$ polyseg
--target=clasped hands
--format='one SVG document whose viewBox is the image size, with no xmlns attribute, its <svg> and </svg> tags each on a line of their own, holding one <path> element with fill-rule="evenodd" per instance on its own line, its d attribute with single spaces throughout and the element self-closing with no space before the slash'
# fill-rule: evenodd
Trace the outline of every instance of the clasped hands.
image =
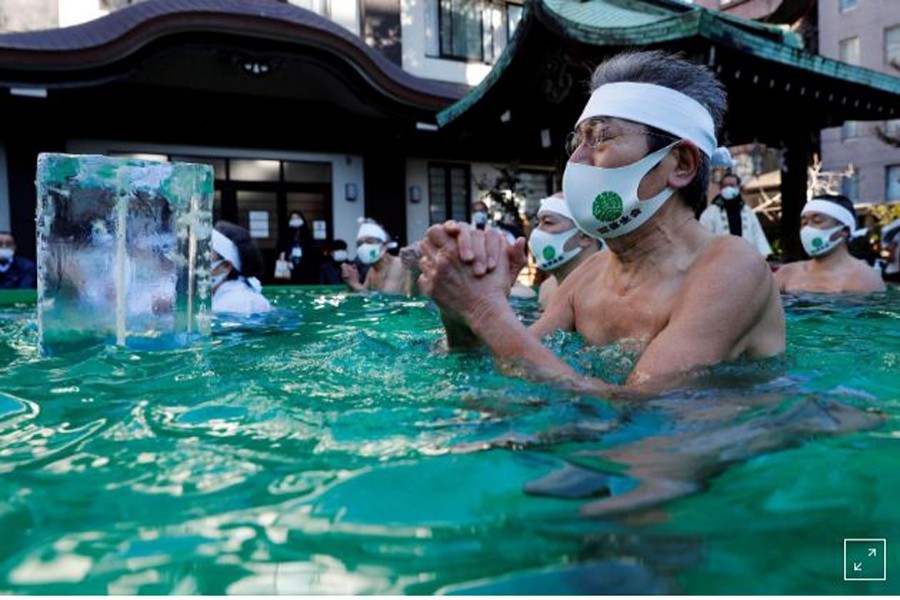
<svg viewBox="0 0 900 600">
<path fill-rule="evenodd" d="M 493 229 L 482 230 L 474 228 L 464 222 L 448 221 L 443 224 L 430 227 L 425 236 L 418 244 L 421 255 L 419 284 L 424 293 L 433 299 L 445 313 L 465 321 L 471 326 L 472 322 L 487 305 L 499 302 L 505 303 L 518 274 L 527 262 L 525 251 L 525 240 L 519 237 L 514 244 L 509 244 L 504 233 Z"/>
</svg>

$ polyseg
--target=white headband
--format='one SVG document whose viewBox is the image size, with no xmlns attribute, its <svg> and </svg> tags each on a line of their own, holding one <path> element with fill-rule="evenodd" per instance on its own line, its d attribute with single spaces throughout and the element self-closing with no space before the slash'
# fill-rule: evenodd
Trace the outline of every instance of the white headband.
<svg viewBox="0 0 900 600">
<path fill-rule="evenodd" d="M 225 260 L 231 263 L 235 270 L 241 272 L 241 262 L 237 246 L 227 237 L 213 228 L 211 240 L 211 246 L 214 251 Z"/>
<path fill-rule="evenodd" d="M 846 208 L 840 205 L 830 201 L 822 199 L 812 199 L 806 203 L 801 211 L 801 215 L 813 212 L 825 215 L 833 218 L 850 229 L 850 238 L 856 238 L 869 233 L 867 228 L 856 229 L 856 223 L 852 212 Z"/>
<path fill-rule="evenodd" d="M 854 230 L 856 226 L 855 219 L 851 211 L 846 208 L 828 200 L 818 199 L 814 199 L 807 202 L 801 211 L 801 215 L 813 212 L 819 213 L 833 218 L 842 224 Z"/>
<path fill-rule="evenodd" d="M 709 111 L 694 99 L 671 88 L 654 84 L 630 82 L 616 82 L 602 85 L 593 92 L 575 126 L 586 119 L 596 117 L 612 117 L 625 119 L 654 127 L 693 143 L 708 157 L 712 157 L 717 146 L 714 121 Z"/>
<path fill-rule="evenodd" d="M 552 212 L 560 215 L 574 222 L 574 219 L 565 199 L 557 196 L 551 196 L 541 200 L 541 204 L 537 214 L 540 215 L 545 212 Z"/>
<path fill-rule="evenodd" d="M 357 240 L 367 237 L 376 238 L 383 242 L 387 242 L 389 236 L 383 228 L 375 223 L 363 222 L 360 225 L 357 235 Z"/>
</svg>

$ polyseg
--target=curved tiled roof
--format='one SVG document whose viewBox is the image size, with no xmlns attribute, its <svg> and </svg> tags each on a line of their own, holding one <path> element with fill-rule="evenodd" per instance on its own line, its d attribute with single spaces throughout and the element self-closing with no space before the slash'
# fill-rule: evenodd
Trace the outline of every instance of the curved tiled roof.
<svg viewBox="0 0 900 600">
<path fill-rule="evenodd" d="M 409 74 L 340 25 L 304 9 L 274 0 L 147 0 L 114 12 L 102 18 L 72 27 L 0 35 L 0 82 L 51 86 L 60 80 L 72 81 L 92 69 L 100 69 L 124 60 L 153 43 L 175 35 L 217 33 L 282 43 L 300 48 L 311 47 L 331 53 L 335 60 L 344 61 L 376 88 L 402 102 L 436 109 L 462 97 L 467 87 L 424 79 Z"/>
<path fill-rule="evenodd" d="M 900 78 L 833 60 L 804 51 L 797 36 L 781 27 L 748 20 L 671 0 L 536 0 L 526 4 L 526 11 L 513 39 L 488 76 L 465 97 L 437 114 L 440 126 L 449 124 L 477 103 L 500 79 L 513 60 L 528 31 L 539 23 L 560 38 L 598 47 L 636 47 L 691 38 L 702 38 L 712 43 L 770 63 L 807 72 L 826 81 L 870 88 L 887 98 L 900 96 Z M 889 115 L 881 114 L 871 118 L 891 118 L 894 114 L 893 103 L 888 103 Z"/>
</svg>

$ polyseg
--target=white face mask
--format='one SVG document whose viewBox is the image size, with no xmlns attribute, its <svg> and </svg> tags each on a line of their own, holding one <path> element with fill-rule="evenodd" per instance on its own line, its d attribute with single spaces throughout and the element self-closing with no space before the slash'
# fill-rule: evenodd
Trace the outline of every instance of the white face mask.
<svg viewBox="0 0 900 600">
<path fill-rule="evenodd" d="M 297 228 L 301 227 L 304 223 L 303 219 L 299 217 L 292 217 L 289 222 L 289 226 L 293 228 Z"/>
<path fill-rule="evenodd" d="M 13 260 L 15 252 L 13 248 L 0 248 L 0 262 L 10 262 Z"/>
<path fill-rule="evenodd" d="M 537 268 L 546 271 L 552 271 L 568 262 L 580 253 L 583 247 L 579 246 L 568 251 L 564 250 L 565 243 L 581 232 L 576 228 L 556 233 L 550 233 L 537 228 L 532 231 L 529 241 L 529 245 L 535 257 Z"/>
<path fill-rule="evenodd" d="M 659 164 L 677 142 L 656 151 L 629 165 L 616 168 L 606 168 L 571 162 L 567 163 L 563 178 L 563 192 L 576 225 L 590 236 L 602 239 L 615 238 L 635 230 L 655 214 L 666 200 L 675 192 L 667 186 L 660 193 L 646 200 L 640 200 L 636 194 L 642 178 Z"/>
<path fill-rule="evenodd" d="M 845 226 L 841 225 L 828 229 L 820 229 L 807 225 L 802 228 L 800 232 L 800 239 L 806 253 L 811 257 L 820 256 L 828 252 L 842 242 L 844 238 L 840 236 L 833 240 L 830 238 L 833 234 L 842 230 Z"/>
<path fill-rule="evenodd" d="M 338 262 L 343 262 L 347 260 L 347 251 L 343 250 L 334 251 L 333 256 L 334 260 Z"/>
<path fill-rule="evenodd" d="M 368 265 L 373 264 L 379 260 L 383 254 L 384 250 L 382 249 L 383 244 L 370 244 L 359 244 L 357 251 L 357 258 L 364 264 Z"/>
<path fill-rule="evenodd" d="M 218 274 L 212 274 L 212 272 L 221 266 L 225 262 L 223 258 L 218 260 L 214 261 L 210 264 L 210 281 L 211 289 L 214 289 L 225 280 L 229 273 L 228 270 Z"/>
<path fill-rule="evenodd" d="M 721 189 L 720 194 L 724 200 L 733 200 L 739 196 L 739 191 L 737 187 L 732 186 L 728 186 Z"/>
</svg>

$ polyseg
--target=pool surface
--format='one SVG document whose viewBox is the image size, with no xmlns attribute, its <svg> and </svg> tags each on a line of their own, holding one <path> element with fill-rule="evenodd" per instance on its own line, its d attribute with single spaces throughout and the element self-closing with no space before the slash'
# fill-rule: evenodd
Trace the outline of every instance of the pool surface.
<svg viewBox="0 0 900 600">
<path fill-rule="evenodd" d="M 426 300 L 351 295 L 334 289 L 269 288 L 266 295 L 283 311 L 255 325 L 220 321 L 211 340 L 189 349 L 153 353 L 97 347 L 47 359 L 39 356 L 33 299 L 8 295 L 0 317 L 0 594 L 567 594 L 630 593 L 741 594 L 898 594 L 900 588 L 900 290 L 869 299 L 786 298 L 789 349 L 783 360 L 718 367 L 689 386 L 638 405 L 625 406 L 503 376 L 486 354 L 448 354 L 438 348 L 442 333 L 436 311 Z M 875 429 L 841 435 L 796 434 L 761 455 L 739 440 L 710 459 L 695 493 L 639 511 L 595 519 L 581 516 L 581 507 L 639 486 L 627 467 L 598 452 L 626 447 L 639 453 L 660 438 L 714 441 L 721 431 L 761 431 L 791 410 L 816 403 L 881 410 L 885 422 Z M 576 336 L 558 335 L 546 341 L 582 370 L 621 382 L 635 358 L 617 348 L 585 349 Z M 844 538 L 886 539 L 887 581 L 844 581 Z M 851 546 L 849 560 L 867 574 L 881 568 L 874 562 Z M 515 305 L 525 322 L 537 318 L 535 304 Z"/>
</svg>

